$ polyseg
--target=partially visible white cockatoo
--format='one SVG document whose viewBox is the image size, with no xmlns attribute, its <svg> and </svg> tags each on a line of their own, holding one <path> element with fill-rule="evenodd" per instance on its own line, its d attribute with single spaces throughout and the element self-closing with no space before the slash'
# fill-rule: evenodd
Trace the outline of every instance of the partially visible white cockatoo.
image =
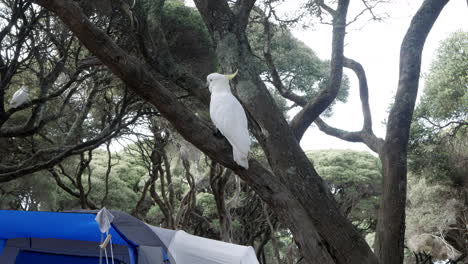
<svg viewBox="0 0 468 264">
<path fill-rule="evenodd" d="M 210 108 L 210 116 L 217 129 L 224 135 L 231 145 L 233 149 L 233 157 L 235 162 L 248 170 L 248 154 L 251 142 L 248 130 L 248 124 L 245 112 L 239 101 L 233 95 L 230 88 L 229 81 L 235 77 L 237 73 L 237 70 L 236 73 L 229 75 L 225 75 L 217 73 L 212 73 L 207 76 L 207 84 L 211 93 Z"/>
<path fill-rule="evenodd" d="M 26 86 L 22 86 L 21 88 L 14 93 L 12 98 L 10 101 L 10 108 L 16 108 L 22 105 L 28 101 L 29 95 L 29 91 L 27 87 Z"/>
</svg>

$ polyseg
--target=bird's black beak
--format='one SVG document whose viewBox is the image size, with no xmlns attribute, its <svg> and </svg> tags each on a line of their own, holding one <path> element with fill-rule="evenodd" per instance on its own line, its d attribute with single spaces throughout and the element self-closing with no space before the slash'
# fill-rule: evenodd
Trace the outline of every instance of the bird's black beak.
<svg viewBox="0 0 468 264">
<path fill-rule="evenodd" d="M 209 84 L 208 80 L 205 84 L 205 87 L 208 88 L 209 88 Z"/>
</svg>

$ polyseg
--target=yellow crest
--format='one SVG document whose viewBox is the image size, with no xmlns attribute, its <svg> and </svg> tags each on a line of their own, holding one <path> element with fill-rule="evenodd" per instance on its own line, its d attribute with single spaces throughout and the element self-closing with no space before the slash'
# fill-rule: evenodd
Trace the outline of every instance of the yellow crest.
<svg viewBox="0 0 468 264">
<path fill-rule="evenodd" d="M 232 74 L 224 74 L 224 75 L 228 80 L 232 80 L 237 74 L 238 73 L 238 69 L 237 68 L 236 72 L 235 72 Z"/>
</svg>

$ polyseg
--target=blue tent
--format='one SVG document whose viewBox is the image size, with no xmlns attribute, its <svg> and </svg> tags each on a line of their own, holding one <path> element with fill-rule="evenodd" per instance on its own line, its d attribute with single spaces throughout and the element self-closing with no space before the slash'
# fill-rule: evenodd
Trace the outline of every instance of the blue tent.
<svg viewBox="0 0 468 264">
<path fill-rule="evenodd" d="M 0 263 L 7 264 L 45 263 L 50 264 L 66 263 L 71 264 L 85 264 L 99 263 L 99 245 L 101 241 L 101 235 L 95 217 L 96 211 L 81 211 L 65 213 L 48 212 L 14 211 L 0 210 Z M 116 263 L 122 264 L 161 263 L 168 260 L 164 255 L 166 247 L 155 232 L 146 224 L 127 214 L 116 211 L 111 211 L 115 218 L 109 231 L 112 236 L 114 258 Z"/>
<path fill-rule="evenodd" d="M 62 213 L 50 212 L 15 211 L 0 211 L 0 264 L 99 264 L 100 256 L 101 233 L 95 219 L 97 211 L 79 211 Z M 109 232 L 112 236 L 114 263 L 121 264 L 258 264 L 254 249 L 249 246 L 237 245 L 190 235 L 181 230 L 172 230 L 151 226 L 127 214 L 117 211 L 110 211 L 114 217 Z"/>
</svg>

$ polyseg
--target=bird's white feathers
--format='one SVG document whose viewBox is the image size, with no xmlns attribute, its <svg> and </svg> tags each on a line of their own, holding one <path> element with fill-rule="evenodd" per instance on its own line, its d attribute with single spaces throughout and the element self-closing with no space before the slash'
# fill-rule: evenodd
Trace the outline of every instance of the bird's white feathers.
<svg viewBox="0 0 468 264">
<path fill-rule="evenodd" d="M 12 98 L 10 101 L 10 108 L 16 108 L 22 105 L 27 102 L 29 97 L 28 88 L 24 86 L 23 86 L 13 94 Z"/>
<path fill-rule="evenodd" d="M 231 145 L 233 149 L 233 157 L 235 162 L 248 170 L 248 153 L 250 149 L 250 138 L 248 130 L 248 124 L 245 112 L 239 101 L 233 95 L 230 90 L 229 81 L 225 75 L 215 73 L 211 73 L 207 78 L 211 94 L 210 107 L 210 116 L 217 129 L 224 135 Z"/>
</svg>

